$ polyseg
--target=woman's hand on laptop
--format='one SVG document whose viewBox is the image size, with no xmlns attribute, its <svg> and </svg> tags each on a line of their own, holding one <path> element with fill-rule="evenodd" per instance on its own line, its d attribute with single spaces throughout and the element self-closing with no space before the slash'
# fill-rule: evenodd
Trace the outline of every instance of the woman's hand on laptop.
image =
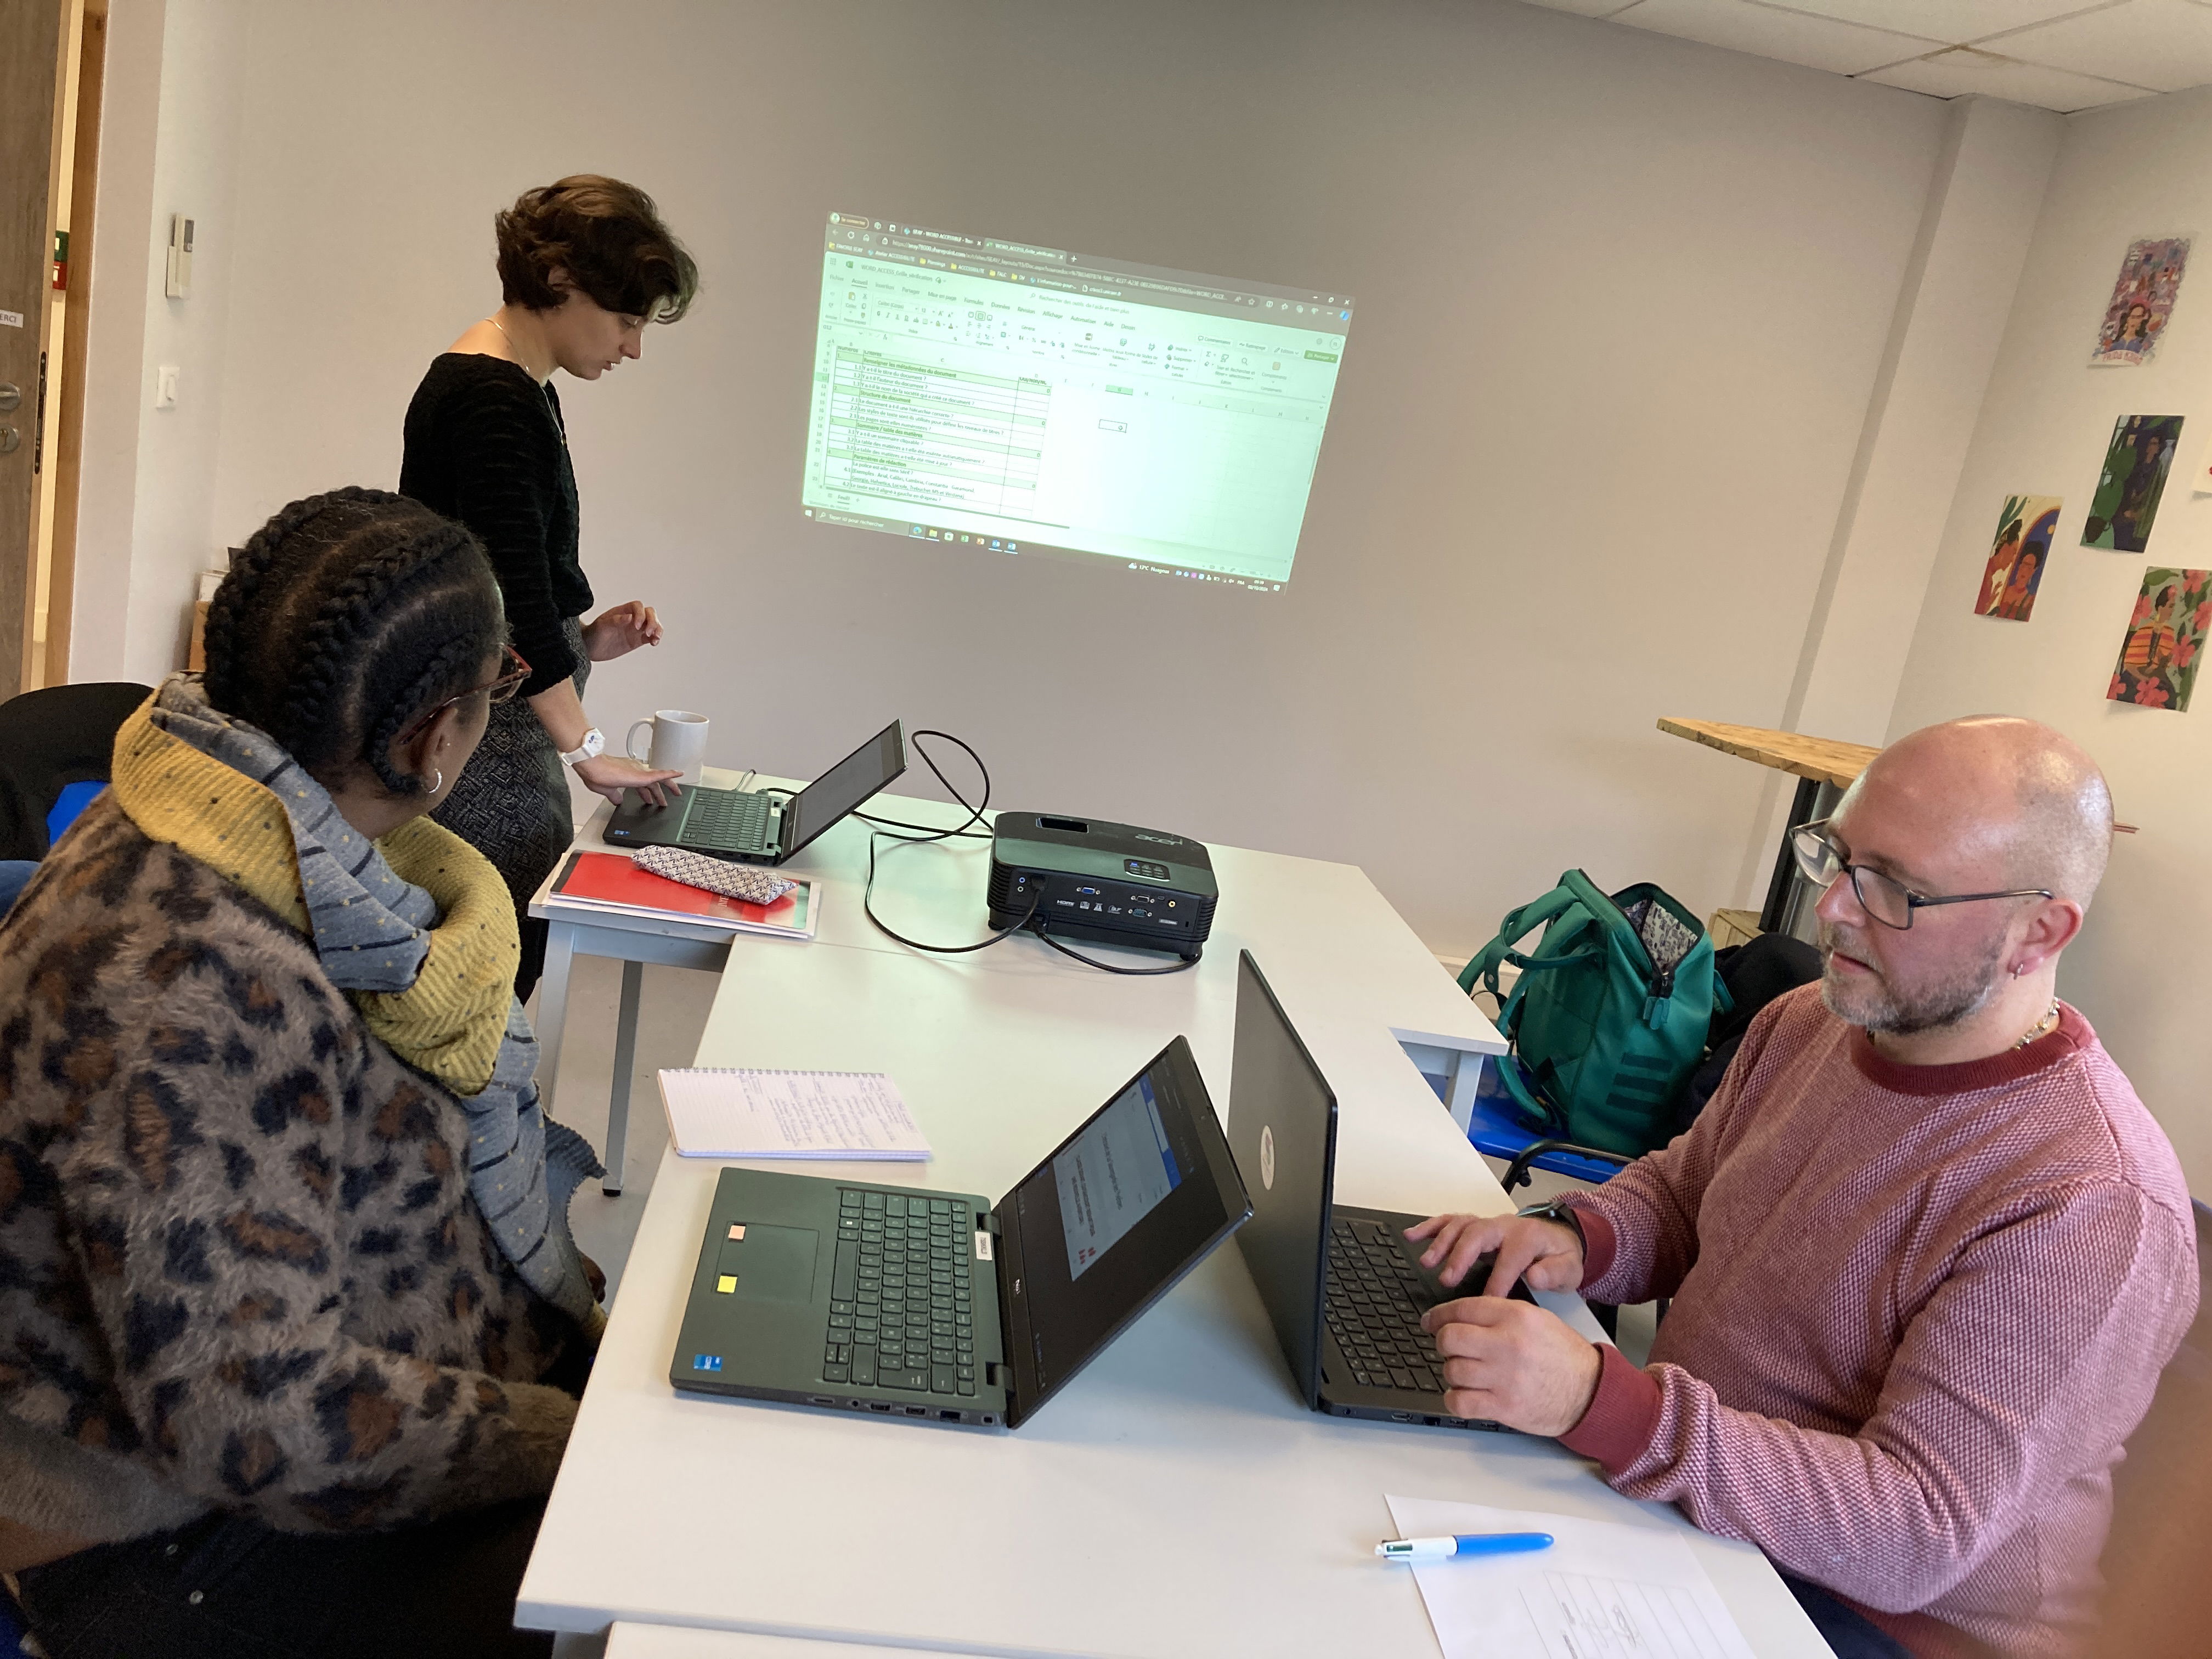
<svg viewBox="0 0 2212 1659">
<path fill-rule="evenodd" d="M 620 806 L 624 790 L 635 789 L 654 807 L 664 806 L 681 794 L 674 781 L 683 776 L 679 770 L 652 769 L 620 756 L 603 755 L 574 765 L 574 775 L 589 788 Z"/>
<path fill-rule="evenodd" d="M 1457 1287 L 1484 1256 L 1495 1253 L 1495 1262 L 1480 1294 L 1501 1297 L 1509 1295 L 1516 1280 L 1524 1278 L 1532 1290 L 1575 1290 L 1581 1283 L 1583 1267 L 1583 1242 L 1571 1226 L 1534 1217 L 1447 1214 L 1431 1218 L 1405 1231 L 1413 1242 L 1432 1241 L 1420 1260 L 1448 1287 Z"/>
</svg>

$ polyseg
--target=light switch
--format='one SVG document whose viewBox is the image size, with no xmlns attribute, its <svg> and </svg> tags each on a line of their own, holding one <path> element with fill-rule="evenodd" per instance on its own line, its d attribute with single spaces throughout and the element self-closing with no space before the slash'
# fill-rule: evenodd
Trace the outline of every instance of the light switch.
<svg viewBox="0 0 2212 1659">
<path fill-rule="evenodd" d="M 173 409 L 177 403 L 179 368 L 175 365 L 162 365 L 158 368 L 155 407 L 158 410 Z"/>
</svg>

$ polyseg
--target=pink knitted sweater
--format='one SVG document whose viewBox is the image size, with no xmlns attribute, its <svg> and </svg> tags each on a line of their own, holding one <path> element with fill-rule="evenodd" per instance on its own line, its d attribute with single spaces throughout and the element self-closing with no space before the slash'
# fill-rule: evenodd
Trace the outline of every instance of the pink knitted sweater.
<svg viewBox="0 0 2212 1659">
<path fill-rule="evenodd" d="M 1964 1065 L 1897 1065 L 1826 1010 L 1815 984 L 1780 998 L 1756 1018 L 1720 1090 L 1688 1133 L 1571 1201 L 1587 1232 L 1585 1294 L 1611 1304 L 1674 1297 L 1644 1370 L 1607 1349 L 1597 1396 L 1563 1444 L 1598 1462 L 1610 1483 L 1630 1497 L 1675 1502 L 1701 1529 L 1756 1543 L 1783 1569 L 1844 1595 L 1923 1659 L 1986 1652 L 2044 1656 L 2081 1651 L 2094 1613 L 2114 1465 L 2194 1315 L 2197 1283 L 2190 1199 L 2170 1145 L 2086 1022 L 2068 1006 L 2057 1030 L 2026 1049 Z"/>
</svg>

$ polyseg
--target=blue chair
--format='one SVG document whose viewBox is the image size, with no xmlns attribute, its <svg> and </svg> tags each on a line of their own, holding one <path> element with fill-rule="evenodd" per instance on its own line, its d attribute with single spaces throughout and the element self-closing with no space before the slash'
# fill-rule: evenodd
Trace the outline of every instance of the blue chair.
<svg viewBox="0 0 2212 1659">
<path fill-rule="evenodd" d="M 0 915 L 5 915 L 52 846 L 107 784 L 114 737 L 122 722 L 150 695 L 150 688 L 133 683 L 94 683 L 45 688 L 0 702 Z M 0 1659 L 8 1659 L 8 1650 L 0 1646 Z"/>
<path fill-rule="evenodd" d="M 1601 1184 L 1631 1160 L 1624 1156 L 1549 1136 L 1528 1127 L 1509 1092 L 1497 1079 L 1497 1066 L 1520 1063 L 1511 1056 L 1486 1058 L 1468 1126 L 1468 1139 L 1485 1156 L 1506 1160 L 1510 1167 L 1500 1181 L 1507 1193 L 1529 1182 L 1531 1169 L 1540 1170 L 1589 1185 Z"/>
<path fill-rule="evenodd" d="M 133 683 L 92 683 L 44 688 L 0 702 L 0 860 L 37 860 L 46 855 L 58 824 L 64 829 L 108 780 L 115 732 L 151 693 L 151 688 Z"/>
</svg>

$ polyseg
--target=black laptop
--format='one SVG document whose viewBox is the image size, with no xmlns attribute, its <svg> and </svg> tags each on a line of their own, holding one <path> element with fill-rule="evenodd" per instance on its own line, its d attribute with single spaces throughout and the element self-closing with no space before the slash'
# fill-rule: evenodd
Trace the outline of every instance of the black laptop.
<svg viewBox="0 0 2212 1659">
<path fill-rule="evenodd" d="M 603 833 L 608 844 L 628 847 L 671 845 L 734 861 L 780 865 L 904 773 L 907 763 L 901 723 L 896 720 L 787 800 L 781 791 L 746 792 L 690 785 L 665 806 L 654 807 L 635 791 L 629 791 Z"/>
<path fill-rule="evenodd" d="M 1333 1198 L 1338 1109 L 1334 1095 L 1248 951 L 1240 956 L 1228 1138 L 1239 1167 L 1259 1176 L 1253 1220 L 1238 1235 L 1238 1246 L 1267 1307 L 1302 1397 L 1311 1408 L 1337 1415 L 1466 1429 L 1500 1430 L 1497 1422 L 1455 1417 L 1445 1407 L 1434 1341 L 1419 1326 L 1427 1308 L 1480 1290 L 1486 1267 L 1471 1273 L 1463 1287 L 1448 1290 L 1419 1262 L 1421 1249 L 1403 1238 L 1403 1231 L 1425 1217 L 1340 1206 Z M 1534 1300 L 1518 1283 L 1511 1294 Z"/>
<path fill-rule="evenodd" d="M 1179 1036 L 994 1206 L 981 1196 L 731 1167 L 720 1176 L 670 1374 L 677 1389 L 909 1419 L 1015 1429 L 1251 1214 L 1250 1204 L 1186 1040 Z"/>
</svg>

